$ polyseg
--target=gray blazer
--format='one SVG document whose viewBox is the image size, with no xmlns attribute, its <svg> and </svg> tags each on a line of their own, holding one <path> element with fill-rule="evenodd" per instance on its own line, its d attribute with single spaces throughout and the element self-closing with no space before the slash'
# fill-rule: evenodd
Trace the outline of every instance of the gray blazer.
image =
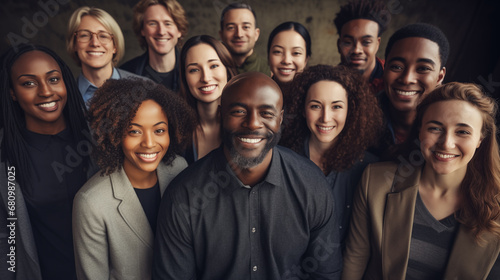
<svg viewBox="0 0 500 280">
<path fill-rule="evenodd" d="M 77 275 L 78 279 L 150 279 L 153 254 L 153 247 L 154 235 L 140 202 L 124 170 L 120 167 L 120 170 L 105 176 L 100 176 L 100 172 L 91 178 L 80 190 L 75 197 L 73 207 L 73 232 Z M 170 167 L 161 162 L 157 169 L 158 178 L 162 195 L 172 179 L 188 165 L 183 157 L 177 156 Z"/>
</svg>

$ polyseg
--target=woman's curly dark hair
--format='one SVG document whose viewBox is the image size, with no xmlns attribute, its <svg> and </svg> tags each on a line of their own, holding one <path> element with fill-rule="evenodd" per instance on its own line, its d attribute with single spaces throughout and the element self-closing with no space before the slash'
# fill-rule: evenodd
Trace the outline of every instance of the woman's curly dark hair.
<svg viewBox="0 0 500 280">
<path fill-rule="evenodd" d="M 146 100 L 153 100 L 161 106 L 167 117 L 168 123 L 168 131 L 170 138 L 170 144 L 163 160 L 167 165 L 171 164 L 176 154 L 181 154 L 184 149 L 184 143 L 187 143 L 192 135 L 196 120 L 195 113 L 181 97 L 159 84 L 138 78 L 129 78 L 131 79 L 109 80 L 96 91 L 90 102 L 90 125 L 93 131 L 93 137 L 97 145 L 93 151 L 93 155 L 103 174 L 109 175 L 123 166 L 124 156 L 121 145 L 125 134 L 140 105 Z"/>
<path fill-rule="evenodd" d="M 305 101 L 310 87 L 317 82 L 325 80 L 339 83 L 347 91 L 348 108 L 345 126 L 337 138 L 338 139 L 323 156 L 325 164 L 325 171 L 329 173 L 333 170 L 342 171 L 350 168 L 357 161 L 362 158 L 365 150 L 377 141 L 382 125 L 382 113 L 375 96 L 371 93 L 368 85 L 356 71 L 346 66 L 340 65 L 335 67 L 327 65 L 318 65 L 307 68 L 303 73 L 297 75 L 292 83 L 290 92 L 291 98 L 290 117 L 293 117 L 287 124 L 283 132 L 283 139 L 282 144 L 303 155 L 305 138 L 310 136 L 310 132 L 306 123 L 305 114 Z"/>
</svg>

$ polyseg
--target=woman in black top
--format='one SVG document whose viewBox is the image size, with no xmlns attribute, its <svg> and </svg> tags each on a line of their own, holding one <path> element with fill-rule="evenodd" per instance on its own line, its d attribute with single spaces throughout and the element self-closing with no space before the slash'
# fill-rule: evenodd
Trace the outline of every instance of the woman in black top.
<svg viewBox="0 0 500 280">
<path fill-rule="evenodd" d="M 73 197 L 79 189 L 92 174 L 89 154 L 92 146 L 85 117 L 86 110 L 70 69 L 55 53 L 44 47 L 23 44 L 7 51 L 2 58 L 0 103 L 1 101 L 0 141 L 1 145 L 0 176 L 2 202 L 0 212 L 0 219 L 15 218 L 12 228 L 0 227 L 0 259 L 3 265 L 14 259 L 6 255 L 15 247 L 16 258 L 8 266 L 15 267 L 16 275 L 11 271 L 1 270 L 0 279 L 7 279 L 15 275 L 18 279 L 76 279 L 71 228 L 71 216 Z M 15 242 L 6 238 L 15 235 Z"/>
</svg>

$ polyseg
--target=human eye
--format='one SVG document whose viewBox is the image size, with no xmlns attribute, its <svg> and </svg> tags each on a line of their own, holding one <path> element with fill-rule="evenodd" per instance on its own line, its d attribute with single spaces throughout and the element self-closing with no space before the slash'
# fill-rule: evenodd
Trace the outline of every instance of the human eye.
<svg viewBox="0 0 500 280">
<path fill-rule="evenodd" d="M 214 69 L 219 67 L 221 65 L 217 64 L 212 64 L 210 67 L 210 69 Z"/>
<path fill-rule="evenodd" d="M 389 69 L 394 72 L 399 72 L 403 70 L 403 66 L 398 64 L 391 64 L 390 66 L 389 64 Z"/>
<path fill-rule="evenodd" d="M 234 109 L 230 111 L 230 114 L 233 116 L 244 116 L 246 113 L 244 109 Z"/>
<path fill-rule="evenodd" d="M 32 87 L 36 86 L 36 82 L 31 80 L 26 81 L 22 82 L 22 84 L 21 85 L 25 87 Z"/>
<path fill-rule="evenodd" d="M 343 106 L 341 105 L 333 105 L 332 108 L 334 109 L 338 109 L 336 110 L 340 109 L 343 109 Z"/>
<path fill-rule="evenodd" d="M 459 130 L 458 129 L 457 134 L 462 136 L 466 136 L 471 134 L 471 132 L 467 130 Z"/>
<path fill-rule="evenodd" d="M 248 30 L 252 27 L 249 25 L 244 25 L 243 28 L 244 30 Z"/>
<path fill-rule="evenodd" d="M 131 136 L 135 136 L 141 134 L 141 132 L 139 130 L 135 129 L 129 129 L 127 133 L 127 134 Z"/>
<path fill-rule="evenodd" d="M 229 31 L 231 31 L 235 29 L 236 28 L 232 25 L 228 25 L 227 27 L 226 25 L 226 30 Z"/>
<path fill-rule="evenodd" d="M 49 82 L 53 84 L 57 84 L 61 79 L 60 77 L 50 77 L 49 80 Z"/>
<path fill-rule="evenodd" d="M 362 40 L 362 45 L 365 46 L 370 46 L 368 45 L 372 44 L 372 40 L 364 40 L 363 42 Z"/>
<path fill-rule="evenodd" d="M 417 72 L 420 73 L 428 73 L 432 71 L 433 69 L 431 67 L 427 66 L 420 66 L 418 67 L 417 68 Z"/>
<path fill-rule="evenodd" d="M 158 24 L 154 21 L 151 21 L 146 24 L 151 27 L 154 27 Z"/>
<path fill-rule="evenodd" d="M 310 109 L 317 110 L 321 109 L 321 106 L 317 104 L 313 104 L 309 106 Z"/>
<path fill-rule="evenodd" d="M 427 128 L 427 132 L 428 131 L 431 133 L 441 133 L 442 129 L 440 127 L 434 126 L 430 126 Z"/>
<path fill-rule="evenodd" d="M 275 117 L 275 116 L 274 112 L 268 111 L 262 111 L 261 114 L 264 118 L 269 119 L 271 119 Z"/>
<path fill-rule="evenodd" d="M 155 132 L 157 134 L 162 134 L 166 132 L 166 129 L 162 128 L 158 128 L 160 129 L 156 129 Z"/>
<path fill-rule="evenodd" d="M 302 54 L 302 52 L 296 51 L 291 54 L 294 56 L 301 56 Z"/>
<path fill-rule="evenodd" d="M 341 45 L 344 46 L 349 46 L 353 43 L 352 42 L 351 40 L 350 40 L 345 39 L 341 40 Z"/>
<path fill-rule="evenodd" d="M 195 68 L 190 68 L 189 70 L 188 68 L 188 73 L 195 73 L 199 71 L 199 69 Z"/>
<path fill-rule="evenodd" d="M 283 52 L 280 50 L 276 49 L 272 51 L 272 54 L 277 55 L 281 54 Z"/>
</svg>

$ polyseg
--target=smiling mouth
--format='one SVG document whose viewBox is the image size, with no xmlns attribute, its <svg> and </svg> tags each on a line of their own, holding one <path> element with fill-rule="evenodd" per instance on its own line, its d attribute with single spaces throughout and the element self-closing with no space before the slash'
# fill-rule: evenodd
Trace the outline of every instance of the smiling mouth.
<svg viewBox="0 0 500 280">
<path fill-rule="evenodd" d="M 44 108 L 48 108 L 53 107 L 56 105 L 56 101 L 53 101 L 51 102 L 39 104 L 37 106 Z"/>
<path fill-rule="evenodd" d="M 159 152 L 155 152 L 157 153 L 136 153 L 137 156 L 142 160 L 148 162 L 152 162 L 156 161 L 156 160 L 158 156 Z"/>
<path fill-rule="evenodd" d="M 156 41 L 161 42 L 166 42 L 170 40 L 169 38 L 154 38 Z"/>
<path fill-rule="evenodd" d="M 448 159 L 452 158 L 459 157 L 459 155 L 447 154 L 442 153 L 438 152 L 433 152 L 436 157 L 443 159 Z"/>
<path fill-rule="evenodd" d="M 239 140 L 244 143 L 255 144 L 260 142 L 264 139 L 262 138 L 248 138 L 238 137 Z"/>
<path fill-rule="evenodd" d="M 290 69 L 278 68 L 279 72 L 283 74 L 287 74 L 285 75 L 291 74 L 294 70 L 295 69 Z"/>
<path fill-rule="evenodd" d="M 206 92 L 210 92 L 216 89 L 217 86 L 215 85 L 210 85 L 212 86 L 207 86 L 199 88 L 201 90 L 199 91 Z"/>
<path fill-rule="evenodd" d="M 413 96 L 420 92 L 418 91 L 406 91 L 394 89 L 394 90 L 398 95 L 405 96 Z"/>
<path fill-rule="evenodd" d="M 321 132 L 329 132 L 336 126 L 321 126 L 317 125 L 318 130 Z"/>
<path fill-rule="evenodd" d="M 87 52 L 89 55 L 94 56 L 101 56 L 105 53 L 103 52 Z"/>
</svg>

